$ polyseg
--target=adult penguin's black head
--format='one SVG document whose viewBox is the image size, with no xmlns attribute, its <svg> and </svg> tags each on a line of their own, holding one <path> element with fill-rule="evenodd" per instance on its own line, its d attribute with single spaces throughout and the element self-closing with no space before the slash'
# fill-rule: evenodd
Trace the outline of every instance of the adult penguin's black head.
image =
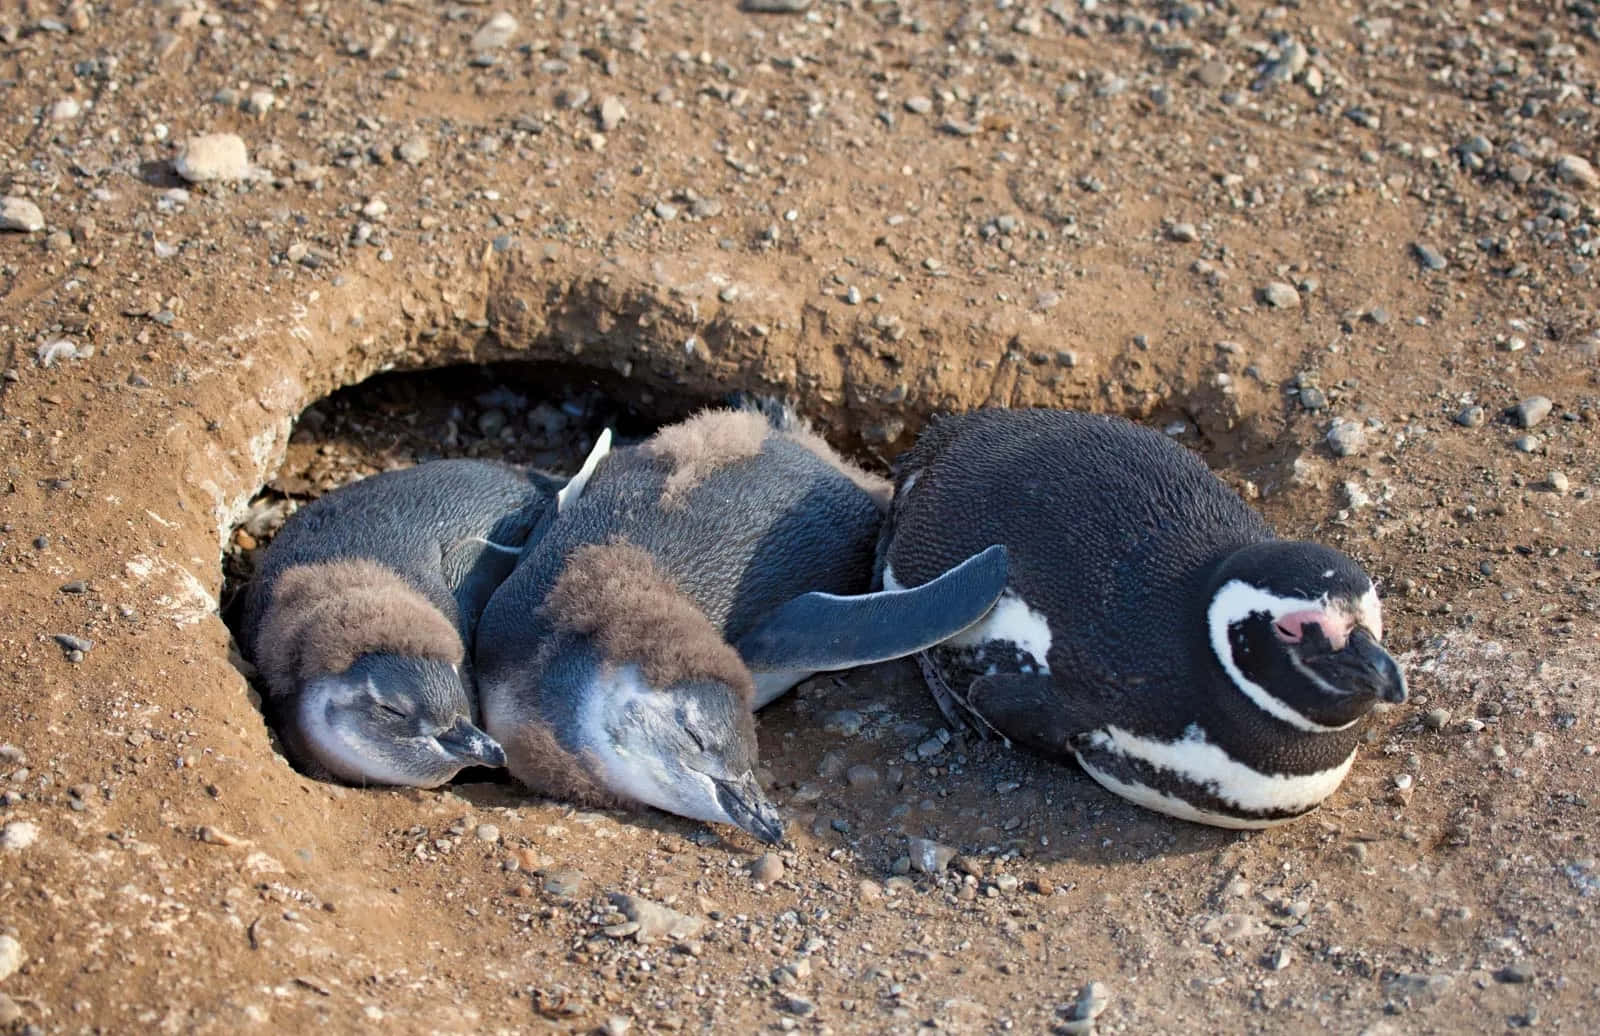
<svg viewBox="0 0 1600 1036">
<path fill-rule="evenodd" d="M 1379 701 L 1398 703 L 1407 699 L 1407 683 L 1398 664 L 1381 645 L 1383 630 L 1380 603 L 1370 578 L 1351 558 L 1331 548 L 1307 542 L 1267 541 L 1238 550 L 1222 563 L 1212 583 L 1207 615 L 1209 639 L 1215 656 L 1231 680 L 1253 704 L 1285 723 L 1308 733 L 1328 733 L 1352 726 Z"/>
</svg>

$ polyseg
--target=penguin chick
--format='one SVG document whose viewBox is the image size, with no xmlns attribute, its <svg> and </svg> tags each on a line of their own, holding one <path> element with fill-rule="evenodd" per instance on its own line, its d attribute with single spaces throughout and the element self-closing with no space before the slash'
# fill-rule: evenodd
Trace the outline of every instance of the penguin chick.
<svg viewBox="0 0 1600 1036">
<path fill-rule="evenodd" d="M 812 673 L 906 655 L 961 631 L 984 614 L 1005 585 L 1004 553 L 998 549 L 917 592 L 868 594 L 887 483 L 851 466 L 786 411 L 770 419 L 749 410 L 713 410 L 666 428 L 639 446 L 612 453 L 495 594 L 483 616 L 474 648 L 487 730 L 505 745 L 510 771 L 533 790 L 558 798 L 598 805 L 645 805 L 699 820 L 735 824 L 766 843 L 781 840 L 783 823 L 755 777 L 758 751 L 752 713 Z"/>
<path fill-rule="evenodd" d="M 901 461 L 894 504 L 879 553 L 884 586 L 917 586 L 978 545 L 1000 542 L 1008 549 L 1010 583 L 994 610 L 972 629 L 920 656 L 931 690 L 946 713 L 1055 759 L 1075 758 L 1101 785 L 1138 804 L 1185 819 L 1231 828 L 1263 828 L 1308 813 L 1339 786 L 1352 763 L 1365 718 L 1377 702 L 1403 702 L 1407 692 L 1401 668 L 1382 647 L 1381 609 L 1371 579 L 1352 559 L 1324 545 L 1278 540 L 1265 522 L 1192 455 L 1160 434 L 1118 418 L 1050 410 L 985 410 L 936 422 Z"/>
<path fill-rule="evenodd" d="M 473 680 L 463 649 L 491 592 L 513 567 L 524 543 L 553 512 L 560 481 L 497 463 L 473 460 L 444 460 L 375 475 L 327 494 L 295 513 L 269 545 L 245 596 L 240 633 L 242 648 L 266 681 L 265 708 L 292 760 L 312 775 L 353 783 L 432 787 L 446 782 L 466 766 L 504 766 L 502 748 L 476 725 Z"/>
</svg>

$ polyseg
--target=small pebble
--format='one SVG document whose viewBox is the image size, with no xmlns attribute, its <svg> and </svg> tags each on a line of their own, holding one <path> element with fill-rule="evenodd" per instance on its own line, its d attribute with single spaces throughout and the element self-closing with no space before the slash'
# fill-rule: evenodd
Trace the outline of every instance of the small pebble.
<svg viewBox="0 0 1600 1036">
<path fill-rule="evenodd" d="M 1300 303 L 1300 296 L 1297 290 L 1291 285 L 1284 282 L 1276 281 L 1267 284 L 1260 290 L 1260 298 L 1266 303 L 1276 309 L 1287 309 L 1297 307 Z"/>
<path fill-rule="evenodd" d="M 499 841 L 500 835 L 500 830 L 496 825 L 485 823 L 477 826 L 475 830 L 475 837 L 480 841 L 491 843 Z"/>
<path fill-rule="evenodd" d="M 1542 448 L 1543 442 L 1539 435 L 1527 434 L 1514 439 L 1512 446 L 1518 451 L 1529 454 L 1536 453 Z"/>
<path fill-rule="evenodd" d="M 574 869 L 559 869 L 544 873 L 542 883 L 544 891 L 551 896 L 559 898 L 568 898 L 577 894 L 584 885 L 585 877 L 582 872 Z"/>
<path fill-rule="evenodd" d="M 777 854 L 768 852 L 758 857 L 750 864 L 749 869 L 752 880 L 769 886 L 783 877 L 785 870 L 782 860 Z"/>
<path fill-rule="evenodd" d="M 603 132 L 610 132 L 614 130 L 629 116 L 626 108 L 620 99 L 614 96 L 608 96 L 602 100 L 598 110 L 597 116 L 600 127 Z"/>
<path fill-rule="evenodd" d="M 1557 161 L 1555 168 L 1557 178 L 1566 184 L 1583 189 L 1593 189 L 1600 186 L 1600 175 L 1589 161 L 1575 154 L 1563 154 Z"/>
<path fill-rule="evenodd" d="M 1495 976 L 1498 981 L 1509 984 L 1525 984 L 1531 982 L 1535 976 L 1535 972 L 1531 963 L 1524 960 L 1517 960 L 1496 972 Z"/>
<path fill-rule="evenodd" d="M 1362 450 L 1365 444 L 1365 428 L 1358 422 L 1344 418 L 1335 418 L 1327 430 L 1327 441 L 1331 449 L 1337 456 L 1346 457 L 1354 455 Z"/>
<path fill-rule="evenodd" d="M 1546 475 L 1545 488 L 1557 495 L 1566 495 L 1570 488 L 1570 482 L 1567 475 L 1563 471 L 1555 470 Z"/>
<path fill-rule="evenodd" d="M 0 231 L 8 231 L 26 233 L 41 231 L 45 225 L 43 215 L 37 204 L 28 199 L 15 196 L 6 196 L 0 199 Z"/>
<path fill-rule="evenodd" d="M 1413 251 L 1419 263 L 1426 269 L 1430 271 L 1437 271 L 1445 269 L 1448 263 L 1444 256 L 1430 245 L 1419 242 L 1411 244 Z"/>
<path fill-rule="evenodd" d="M 251 170 L 245 143 L 237 134 L 217 133 L 190 138 L 184 145 L 175 163 L 175 169 L 180 176 L 191 182 L 234 181 L 247 177 Z"/>
<path fill-rule="evenodd" d="M 38 826 L 30 821 L 19 820 L 7 823 L 0 830 L 0 850 L 11 851 L 22 851 L 32 846 L 38 838 Z"/>
<path fill-rule="evenodd" d="M 931 874 L 938 874 L 946 871 L 957 853 L 954 849 L 931 840 L 917 837 L 912 837 L 907 839 L 910 867 L 922 873 Z"/>
<path fill-rule="evenodd" d="M 1465 407 L 1455 415 L 1454 420 L 1458 425 L 1471 429 L 1479 428 L 1484 425 L 1487 419 L 1486 411 L 1482 406 L 1470 405 Z"/>
<path fill-rule="evenodd" d="M 1185 222 L 1170 224 L 1167 230 L 1167 236 L 1171 241 L 1184 243 L 1195 242 L 1199 236 L 1198 231 L 1193 223 Z"/>
<path fill-rule="evenodd" d="M 1423 722 L 1428 729 L 1437 731 L 1443 729 L 1449 724 L 1451 717 L 1450 710 L 1443 708 L 1434 708 L 1425 714 Z"/>
<path fill-rule="evenodd" d="M 15 937 L 8 935 L 0 935 L 0 981 L 4 981 L 17 972 L 26 960 L 26 955 L 19 941 Z"/>
<path fill-rule="evenodd" d="M 851 787 L 861 789 L 874 787 L 879 784 L 881 777 L 877 769 L 871 765 L 859 764 L 850 767 L 846 772 L 846 781 Z"/>
<path fill-rule="evenodd" d="M 916 95 L 908 98 L 904 102 L 904 106 L 907 111 L 914 114 L 925 115 L 932 111 L 933 103 L 927 96 Z"/>
<path fill-rule="evenodd" d="M 499 11 L 494 14 L 477 30 L 471 41 L 471 48 L 475 53 L 479 53 L 503 48 L 517 31 L 519 24 L 516 18 L 506 11 Z"/>
<path fill-rule="evenodd" d="M 64 651 L 87 653 L 93 648 L 93 641 L 70 634 L 59 633 L 53 635 L 53 639 L 61 646 Z"/>
<path fill-rule="evenodd" d="M 1511 409 L 1511 415 L 1520 428 L 1532 428 L 1544 420 L 1552 411 L 1553 403 L 1547 396 L 1535 395 L 1522 400 Z"/>
</svg>

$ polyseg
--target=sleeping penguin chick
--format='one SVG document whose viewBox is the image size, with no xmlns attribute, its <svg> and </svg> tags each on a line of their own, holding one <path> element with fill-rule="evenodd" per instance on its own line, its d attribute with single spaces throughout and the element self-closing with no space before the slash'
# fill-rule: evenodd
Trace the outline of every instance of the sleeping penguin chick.
<svg viewBox="0 0 1600 1036">
<path fill-rule="evenodd" d="M 780 840 L 783 824 L 756 778 L 757 745 L 752 712 L 814 672 L 907 655 L 955 634 L 983 616 L 1005 585 L 1004 552 L 997 549 L 914 592 L 869 594 L 875 546 L 889 485 L 851 466 L 786 412 L 769 419 L 749 410 L 716 410 L 664 429 L 638 447 L 613 452 L 495 594 L 480 623 L 474 650 L 487 730 L 505 746 L 511 772 L 538 793 L 597 805 L 642 804 L 699 820 L 734 824 L 767 843 Z"/>
<path fill-rule="evenodd" d="M 474 686 L 463 648 L 490 594 L 514 565 L 524 543 L 553 514 L 559 481 L 496 463 L 472 460 L 444 460 L 376 475 L 327 494 L 296 513 L 268 546 L 244 601 L 241 646 L 266 681 L 266 710 L 292 760 L 309 773 L 354 784 L 386 784 L 431 787 L 446 782 L 465 766 L 504 766 L 502 749 L 475 724 Z"/>
<path fill-rule="evenodd" d="M 1232 828 L 1263 828 L 1307 813 L 1337 788 L 1351 766 L 1365 717 L 1377 701 L 1404 702 L 1407 688 L 1400 667 L 1382 648 L 1381 608 L 1370 578 L 1346 555 L 1318 544 L 1283 541 L 1196 457 L 1159 434 L 1121 419 L 1049 410 L 986 410 L 936 422 L 903 459 L 880 554 L 883 586 L 917 586 L 977 547 L 1000 542 L 1009 550 L 1009 586 L 992 612 L 970 631 L 920 656 L 931 688 L 944 711 L 1053 758 L 1074 757 L 1100 784 L 1138 804 L 1185 819 Z"/>
</svg>

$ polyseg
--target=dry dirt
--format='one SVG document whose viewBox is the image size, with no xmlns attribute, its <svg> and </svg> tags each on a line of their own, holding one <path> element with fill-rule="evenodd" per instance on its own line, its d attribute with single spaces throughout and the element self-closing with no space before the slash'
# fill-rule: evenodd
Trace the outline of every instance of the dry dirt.
<svg viewBox="0 0 1600 1036">
<path fill-rule="evenodd" d="M 1600 1030 L 1600 867 L 1596 864 L 1600 330 L 1596 309 L 1600 30 L 1593 1 L 1395 3 L 815 0 L 808 13 L 745 14 L 733 0 L 505 3 L 518 24 L 505 41 L 476 37 L 496 7 L 422 0 L 6 0 L 0 7 L 0 193 L 37 204 L 43 229 L 0 235 L 0 1032 L 309 1031 L 1065 1032 L 1085 982 L 1111 989 L 1100 1032 Z M 1141 813 L 1079 775 L 962 738 L 919 759 L 939 720 L 908 664 L 815 681 L 761 716 L 764 761 L 792 824 L 779 875 L 752 881 L 755 843 L 668 817 L 579 813 L 483 780 L 429 793 L 341 789 L 301 778 L 273 750 L 219 612 L 226 582 L 285 508 L 352 475 L 439 452 L 504 455 L 560 467 L 607 421 L 638 430 L 736 389 L 790 396 L 841 446 L 880 464 L 908 445 L 929 413 L 988 404 L 1055 404 L 1121 412 L 1169 429 L 1292 534 L 1342 546 L 1378 576 L 1415 699 L 1381 714 L 1346 786 L 1307 820 L 1249 837 Z M 181 142 L 208 131 L 241 135 L 254 168 L 245 178 L 186 185 L 174 172 Z M 693 937 L 614 938 L 611 891 L 667 903 L 705 926 Z M 961 851 L 945 874 L 895 874 L 909 835 Z M 402 375 L 317 400 L 378 373 L 493 362 L 508 367 Z M 1536 395 L 1554 408 L 1527 430 L 1508 409 Z"/>
</svg>

